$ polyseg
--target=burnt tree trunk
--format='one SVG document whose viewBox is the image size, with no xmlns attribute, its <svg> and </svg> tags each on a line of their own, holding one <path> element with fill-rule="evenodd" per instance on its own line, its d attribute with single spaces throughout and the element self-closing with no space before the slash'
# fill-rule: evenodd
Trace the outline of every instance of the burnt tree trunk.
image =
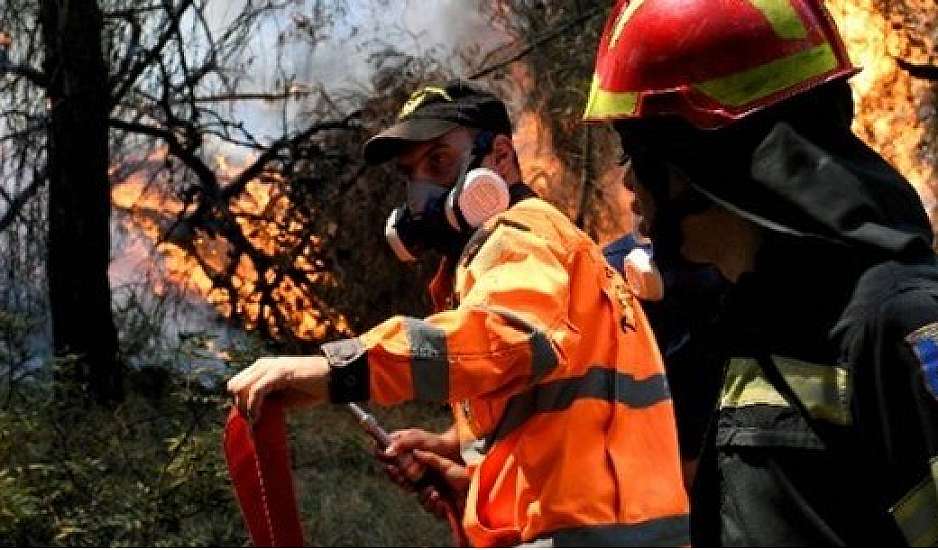
<svg viewBox="0 0 938 550">
<path fill-rule="evenodd" d="M 47 267 L 52 315 L 54 348 L 57 356 L 70 356 L 63 376 L 81 384 L 96 402 L 106 404 L 122 399 L 123 370 L 118 358 L 117 334 L 112 316 L 108 273 L 110 238 L 109 218 L 110 214 L 108 168 L 108 74 L 102 51 L 102 15 L 96 1 L 42 0 L 41 17 L 50 110 L 48 143 L 49 211 L 50 222 Z"/>
</svg>

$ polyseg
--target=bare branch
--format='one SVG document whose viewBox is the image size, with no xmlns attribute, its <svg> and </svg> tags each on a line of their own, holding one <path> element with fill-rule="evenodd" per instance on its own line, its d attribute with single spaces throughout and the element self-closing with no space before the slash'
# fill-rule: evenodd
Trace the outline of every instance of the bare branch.
<svg viewBox="0 0 938 550">
<path fill-rule="evenodd" d="M 267 101 L 271 102 L 290 99 L 307 96 L 311 93 L 307 90 L 289 90 L 279 93 L 255 92 L 232 93 L 193 97 L 192 101 L 196 103 L 235 102 L 239 101 Z"/>
<path fill-rule="evenodd" d="M 126 94 L 134 85 L 143 72 L 157 60 L 171 38 L 178 30 L 179 23 L 182 16 L 193 4 L 194 0 L 183 0 L 173 11 L 168 14 L 166 26 L 154 46 L 148 50 L 131 68 L 123 79 L 112 82 L 112 87 L 120 83 L 119 87 L 112 93 L 112 101 L 116 102 Z"/>
<path fill-rule="evenodd" d="M 545 33 L 532 41 L 525 47 L 515 54 L 503 60 L 483 68 L 477 70 L 467 77 L 471 80 L 479 79 L 497 71 L 523 58 L 532 52 L 537 47 L 551 40 L 573 28 L 585 23 L 605 11 L 605 7 L 594 7 L 571 20 Z"/>
<path fill-rule="evenodd" d="M 317 133 L 328 130 L 348 128 L 351 122 L 361 116 L 361 111 L 354 111 L 341 120 L 329 121 L 314 124 L 302 132 L 292 137 L 283 137 L 275 142 L 249 166 L 238 175 L 222 192 L 222 198 L 228 199 L 240 193 L 249 182 L 260 174 L 269 162 L 273 159 L 284 149 L 304 142 Z"/>
<path fill-rule="evenodd" d="M 142 27 L 135 17 L 128 15 L 123 16 L 131 27 L 131 35 L 123 58 L 120 63 L 115 75 L 124 75 L 130 72 L 132 62 L 139 51 L 140 40 L 142 33 Z"/>
<path fill-rule="evenodd" d="M 0 75 L 7 74 L 21 75 L 35 85 L 44 88 L 47 86 L 48 80 L 45 74 L 41 71 L 26 64 L 19 64 L 13 63 L 10 59 L 9 48 L 12 42 L 10 37 L 7 33 L 0 32 Z"/>
<path fill-rule="evenodd" d="M 36 194 L 46 181 L 45 175 L 36 171 L 30 184 L 15 197 L 9 201 L 9 207 L 2 217 L 0 217 L 0 232 L 4 231 L 14 220 L 28 201 Z"/>
<path fill-rule="evenodd" d="M 142 6 L 131 8 L 102 12 L 102 16 L 106 19 L 126 19 L 151 12 L 162 10 L 164 6 L 160 4 L 154 4 L 152 5 Z"/>
<path fill-rule="evenodd" d="M 899 67 L 910 74 L 911 77 L 933 81 L 938 81 L 938 66 L 925 64 L 915 64 L 899 58 L 896 58 L 896 62 Z"/>
</svg>

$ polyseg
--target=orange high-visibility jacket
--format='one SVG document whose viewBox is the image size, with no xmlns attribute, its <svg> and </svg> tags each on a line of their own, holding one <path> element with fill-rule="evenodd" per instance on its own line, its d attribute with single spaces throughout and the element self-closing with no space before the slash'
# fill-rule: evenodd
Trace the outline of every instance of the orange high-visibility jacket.
<svg viewBox="0 0 938 550">
<path fill-rule="evenodd" d="M 474 465 L 464 520 L 465 531 L 475 546 L 504 546 L 551 536 L 556 545 L 688 545 L 688 501 L 682 480 L 673 410 L 660 356 L 645 317 L 617 272 L 606 264 L 598 246 L 551 205 L 537 198 L 528 198 L 490 220 L 475 234 L 459 260 L 453 280 L 454 306 L 423 319 L 395 316 L 357 338 L 325 345 L 323 351 L 334 367 L 333 385 L 353 386 L 356 376 L 367 376 L 370 398 L 384 406 L 414 399 L 453 403 L 476 437 L 485 439 L 488 449 L 479 465 Z"/>
</svg>

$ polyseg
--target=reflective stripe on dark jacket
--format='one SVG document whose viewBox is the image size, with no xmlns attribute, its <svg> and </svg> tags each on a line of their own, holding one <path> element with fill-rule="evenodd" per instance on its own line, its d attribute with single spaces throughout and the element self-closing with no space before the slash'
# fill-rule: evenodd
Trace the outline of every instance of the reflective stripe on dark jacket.
<svg viewBox="0 0 938 550">
<path fill-rule="evenodd" d="M 893 169 L 851 135 L 833 152 L 824 151 L 784 124 L 777 125 L 754 154 L 744 201 L 724 194 L 729 206 L 766 229 L 754 272 L 743 276 L 729 297 L 723 322 L 728 358 L 719 410 L 694 491 L 694 544 L 761 546 L 893 546 L 938 544 L 938 400 L 927 391 L 926 375 L 931 339 L 938 334 L 938 268 L 931 247 L 931 231 L 916 193 Z M 916 342 L 927 358 L 916 356 Z"/>
</svg>

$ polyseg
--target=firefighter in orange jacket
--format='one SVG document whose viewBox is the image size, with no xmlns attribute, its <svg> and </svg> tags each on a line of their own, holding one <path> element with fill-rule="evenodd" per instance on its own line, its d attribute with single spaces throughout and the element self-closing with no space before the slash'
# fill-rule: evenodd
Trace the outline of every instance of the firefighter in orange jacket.
<svg viewBox="0 0 938 550">
<path fill-rule="evenodd" d="M 407 204 L 391 213 L 387 226 L 388 241 L 401 259 L 409 260 L 431 247 L 445 254 L 441 270 L 431 287 L 441 310 L 425 319 L 394 316 L 358 337 L 322 345 L 323 356 L 262 358 L 230 380 L 228 386 L 239 407 L 256 416 L 264 396 L 277 391 L 293 405 L 371 400 L 386 406 L 413 399 L 451 404 L 467 437 L 485 441 L 483 459 L 467 467 L 469 480 L 462 526 L 475 546 L 504 546 L 546 539 L 558 546 L 688 545 L 688 503 L 682 482 L 673 411 L 659 353 L 642 311 L 616 271 L 607 266 L 600 249 L 560 212 L 522 185 L 505 105 L 490 93 L 461 81 L 414 92 L 395 124 L 366 143 L 364 156 L 372 164 L 394 159 L 407 180 Z"/>
</svg>

